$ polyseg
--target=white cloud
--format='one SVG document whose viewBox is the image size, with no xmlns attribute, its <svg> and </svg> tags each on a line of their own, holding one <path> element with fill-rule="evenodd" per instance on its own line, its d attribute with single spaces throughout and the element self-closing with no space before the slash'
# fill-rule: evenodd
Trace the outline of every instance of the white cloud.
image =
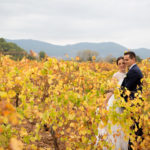
<svg viewBox="0 0 150 150">
<path fill-rule="evenodd" d="M 76 42 L 89 41 L 94 42 L 113 41 L 123 45 L 127 47 L 133 48 L 140 47 L 145 47 L 150 48 L 150 42 L 149 44 L 150 34 L 150 0 L 85 0 L 45 0 L 41 1 L 33 0 L 0 0 L 0 17 L 1 21 L 0 28 L 0 36 L 7 38 L 17 39 L 30 38 L 45 41 L 57 43 L 63 43 L 68 44 L 72 42 Z"/>
</svg>

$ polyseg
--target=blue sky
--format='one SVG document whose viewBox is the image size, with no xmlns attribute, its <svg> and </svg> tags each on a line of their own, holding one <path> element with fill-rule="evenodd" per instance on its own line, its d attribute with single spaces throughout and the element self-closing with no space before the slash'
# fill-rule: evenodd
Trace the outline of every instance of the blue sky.
<svg viewBox="0 0 150 150">
<path fill-rule="evenodd" d="M 80 42 L 106 42 L 111 41 L 125 46 L 129 48 L 139 48 L 141 47 L 150 48 L 150 0 L 39 0 L 0 0 L 0 37 L 11 39 L 30 39 L 39 40 L 55 44 L 60 44 L 62 45 L 75 43 Z"/>
</svg>

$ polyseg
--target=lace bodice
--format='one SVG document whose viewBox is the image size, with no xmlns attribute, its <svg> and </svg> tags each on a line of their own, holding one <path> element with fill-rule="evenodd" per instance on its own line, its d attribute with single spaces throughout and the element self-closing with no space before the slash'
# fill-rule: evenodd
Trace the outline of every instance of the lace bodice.
<svg viewBox="0 0 150 150">
<path fill-rule="evenodd" d="M 117 72 L 112 76 L 118 80 L 118 83 L 120 86 L 122 82 L 126 75 L 126 73 L 124 73 L 117 71 L 119 72 Z"/>
</svg>

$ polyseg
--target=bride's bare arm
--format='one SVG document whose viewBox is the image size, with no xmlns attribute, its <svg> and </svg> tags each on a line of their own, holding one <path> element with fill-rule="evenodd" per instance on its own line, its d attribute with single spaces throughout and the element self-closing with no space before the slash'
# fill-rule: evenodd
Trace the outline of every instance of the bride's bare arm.
<svg viewBox="0 0 150 150">
<path fill-rule="evenodd" d="M 107 93 L 106 98 L 104 102 L 104 106 L 105 108 L 108 103 L 108 101 L 113 94 L 113 90 L 111 93 L 111 91 Z"/>
<path fill-rule="evenodd" d="M 107 93 L 105 103 L 104 101 L 104 106 L 105 108 L 108 103 L 108 101 L 113 94 L 114 93 L 114 89 L 112 88 L 105 93 Z M 114 76 L 112 79 L 112 83 L 115 85 L 117 81 L 117 80 Z"/>
</svg>

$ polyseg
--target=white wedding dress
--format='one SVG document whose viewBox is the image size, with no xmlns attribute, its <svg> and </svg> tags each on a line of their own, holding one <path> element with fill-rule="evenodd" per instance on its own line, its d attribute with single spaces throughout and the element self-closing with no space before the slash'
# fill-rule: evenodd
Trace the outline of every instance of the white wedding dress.
<svg viewBox="0 0 150 150">
<path fill-rule="evenodd" d="M 99 136 L 104 136 L 102 135 L 107 134 L 107 136 L 106 141 L 110 143 L 115 147 L 114 150 L 128 150 L 128 139 L 127 142 L 124 138 L 124 132 L 122 130 L 120 125 L 111 125 L 111 129 L 112 133 L 110 134 L 108 133 L 107 128 L 108 127 L 102 128 L 103 129 L 98 128 L 98 133 L 96 145 L 97 145 L 100 139 L 99 140 Z M 124 73 L 118 72 L 113 75 L 113 78 L 116 78 L 118 82 L 119 86 L 120 84 L 120 87 L 126 74 Z M 107 110 L 109 110 L 111 106 L 112 107 L 115 100 L 114 95 L 114 94 L 109 98 L 107 108 L 106 106 Z M 116 112 L 118 113 L 122 113 L 123 110 L 121 108 L 117 107 Z M 114 135 L 118 133 L 119 130 L 119 135 L 118 135 L 114 137 Z M 104 146 L 103 150 L 107 150 L 106 146 L 105 148 Z"/>
</svg>

